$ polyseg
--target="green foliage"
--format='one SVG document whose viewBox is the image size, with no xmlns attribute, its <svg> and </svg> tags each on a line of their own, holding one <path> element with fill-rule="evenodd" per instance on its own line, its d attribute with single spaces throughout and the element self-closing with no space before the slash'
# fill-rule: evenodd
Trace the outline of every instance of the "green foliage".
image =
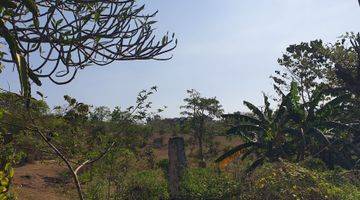
<svg viewBox="0 0 360 200">
<path fill-rule="evenodd" d="M 328 70 L 333 64 L 328 56 L 331 50 L 327 47 L 324 44 L 321 40 L 315 40 L 307 43 L 303 42 L 299 44 L 290 45 L 286 50 L 286 52 L 278 61 L 283 70 L 275 72 L 275 76 L 270 77 L 274 80 L 276 87 L 286 89 L 290 89 L 291 82 L 295 81 L 300 87 L 302 100 L 307 101 L 310 96 L 312 92 L 319 84 L 321 80 L 328 78 L 330 75 L 330 70 Z"/>
<path fill-rule="evenodd" d="M 301 162 L 301 165 L 306 168 L 311 170 L 318 171 L 323 171 L 328 170 L 327 166 L 326 165 L 321 159 L 315 158 L 308 158 Z"/>
<path fill-rule="evenodd" d="M 169 194 L 168 189 L 167 182 L 161 170 L 149 170 L 145 171 L 142 171 L 130 174 L 125 181 L 125 188 L 123 192 L 117 195 L 124 195 L 124 198 L 132 200 L 150 200 L 169 199 Z"/>
<path fill-rule="evenodd" d="M 93 110 L 94 111 L 90 113 L 90 119 L 94 121 L 107 121 L 109 119 L 111 112 L 109 108 L 105 106 L 99 106 L 101 107 L 97 107 Z"/>
<path fill-rule="evenodd" d="M 265 108 L 263 112 L 249 102 L 243 102 L 252 112 L 252 116 L 244 115 L 239 113 L 224 115 L 224 117 L 232 119 L 233 123 L 227 134 L 239 134 L 244 138 L 245 143 L 238 146 L 226 153 L 216 160 L 218 162 L 228 162 L 227 159 L 240 151 L 244 151 L 242 158 L 251 154 L 255 154 L 258 158 L 249 169 L 249 172 L 266 161 L 276 161 L 280 158 L 291 160 L 295 160 L 294 155 L 297 154 L 296 161 L 302 160 L 307 156 L 314 156 L 319 157 L 325 161 L 327 165 L 331 168 L 335 165 L 340 165 L 348 168 L 352 168 L 358 156 L 351 151 L 355 149 L 351 147 L 346 148 L 342 145 L 348 144 L 347 139 L 351 129 L 353 129 L 352 125 L 341 122 L 341 114 L 346 107 L 347 103 L 350 98 L 349 94 L 344 94 L 334 97 L 323 103 L 327 93 L 321 87 L 314 90 L 307 103 L 301 103 L 300 93 L 296 82 L 291 82 L 290 91 L 287 95 L 282 95 L 282 100 L 277 110 L 272 111 L 266 95 L 264 99 L 265 103 Z"/>
<path fill-rule="evenodd" d="M 125 181 L 127 178 L 129 173 L 132 173 L 138 169 L 137 165 L 140 165 L 137 161 L 136 156 L 131 150 L 127 149 L 117 146 L 116 146 L 100 161 L 102 162 L 95 163 L 91 169 L 82 173 L 80 177 L 81 181 L 87 183 L 85 194 L 90 199 L 123 199 L 122 193 L 124 189 L 125 185 Z M 108 192 L 111 191 L 111 193 Z"/>
<path fill-rule="evenodd" d="M 10 163 L 6 163 L 4 167 L 2 168 L 0 168 L 0 199 L 2 200 L 6 200 L 11 198 L 12 197 L 9 191 L 10 185 L 11 185 L 11 181 L 14 175 L 14 170 L 11 166 Z"/>
<path fill-rule="evenodd" d="M 247 182 L 243 185 L 241 191 L 242 199 L 320 199 L 350 199 L 354 200 L 359 198 L 360 191 L 358 186 L 351 184 L 349 180 L 341 175 L 344 172 L 338 172 L 326 171 L 322 172 L 318 171 L 314 171 L 307 169 L 295 164 L 284 162 L 277 162 L 279 163 L 266 164 L 254 171 L 252 175 L 246 179 Z"/>
<path fill-rule="evenodd" d="M 184 116 L 189 120 L 193 135 L 197 141 L 199 149 L 199 153 L 198 157 L 200 160 L 199 166 L 204 166 L 206 165 L 204 157 L 203 147 L 206 135 L 209 133 L 208 128 L 208 124 L 214 120 L 214 119 L 219 118 L 223 111 L 222 107 L 216 97 L 210 98 L 202 97 L 200 93 L 193 89 L 191 90 L 187 90 L 188 97 L 184 99 L 185 105 L 179 107 L 184 110 L 180 113 Z"/>
<path fill-rule="evenodd" d="M 9 191 L 11 183 L 11 181 L 14 175 L 14 170 L 11 166 L 11 159 L 10 157 L 12 152 L 9 153 L 9 147 L 7 147 L 7 142 L 4 137 L 3 139 L 4 133 L 4 131 L 0 129 L 0 150 L 1 154 L 0 159 L 0 198 L 1 200 L 5 200 L 10 199 L 11 195 Z M 3 117 L 4 111 L 1 107 L 0 110 L 0 121 Z"/>
<path fill-rule="evenodd" d="M 244 140 L 246 142 L 230 150 L 216 160 L 216 162 L 229 162 L 227 159 L 241 151 L 243 152 L 242 157 L 244 159 L 251 154 L 255 154 L 257 158 L 249 168 L 248 171 L 251 171 L 260 165 L 265 161 L 275 161 L 282 157 L 283 158 L 289 158 L 293 154 L 294 148 L 290 143 L 287 133 L 287 129 L 289 129 L 288 121 L 290 120 L 290 116 L 286 109 L 286 105 L 293 105 L 297 97 L 295 92 L 298 90 L 293 89 L 290 93 L 284 96 L 280 105 L 274 112 L 270 107 L 267 96 L 264 95 L 264 99 L 265 109 L 262 111 L 251 103 L 245 101 L 244 104 L 253 112 L 249 115 L 238 113 L 223 115 L 224 118 L 229 120 L 230 124 L 230 129 L 226 132 L 231 135 L 236 134 L 240 135 Z"/>
<path fill-rule="evenodd" d="M 105 181 L 101 179 L 96 179 L 98 180 L 88 183 L 87 185 L 86 192 L 85 190 L 86 199 L 93 200 L 104 200 L 106 199 L 106 195 L 104 191 L 106 190 L 106 187 L 107 185 Z"/>
<path fill-rule="evenodd" d="M 194 89 L 190 90 L 187 90 L 188 97 L 184 99 L 185 105 L 180 107 L 185 110 L 180 114 L 192 118 L 202 118 L 207 117 L 211 118 L 218 117 L 222 114 L 223 111 L 221 107 L 220 102 L 215 98 L 217 97 L 210 98 L 202 97 L 200 93 Z"/>
<path fill-rule="evenodd" d="M 157 163 L 157 166 L 163 171 L 166 176 L 167 177 L 168 177 L 169 167 L 169 160 L 167 159 L 163 159 L 161 160 Z"/>
<path fill-rule="evenodd" d="M 181 192 L 181 197 L 184 199 L 229 199 L 229 197 L 233 196 L 236 190 L 238 183 L 227 174 L 217 172 L 213 169 L 209 168 L 195 168 L 193 169 L 188 169 L 185 174 L 181 182 L 180 188 Z"/>
<path fill-rule="evenodd" d="M 149 121 L 155 117 L 157 117 L 159 113 L 163 112 L 163 111 L 166 107 L 164 106 L 163 108 L 159 108 L 154 112 L 151 111 L 152 106 L 152 102 L 150 101 L 150 97 L 158 90 L 157 86 L 153 86 L 148 90 L 143 90 L 139 92 L 137 96 L 135 105 L 127 108 L 123 110 L 118 106 L 112 111 L 110 115 L 111 121 L 116 123 L 125 125 L 130 123 L 141 123 L 145 121 Z"/>
</svg>

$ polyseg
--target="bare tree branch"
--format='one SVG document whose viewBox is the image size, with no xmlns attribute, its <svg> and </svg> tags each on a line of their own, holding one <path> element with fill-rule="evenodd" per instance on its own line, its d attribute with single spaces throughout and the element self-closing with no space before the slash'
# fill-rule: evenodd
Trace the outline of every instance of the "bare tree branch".
<svg viewBox="0 0 360 200">
<path fill-rule="evenodd" d="M 157 22 L 153 20 L 157 13 L 144 14 L 144 6 L 137 5 L 135 0 L 69 0 L 65 1 L 53 0 L 34 0 L 38 11 L 36 15 L 20 0 L 11 0 L 17 5 L 9 16 L 0 16 L 9 32 L 14 36 L 19 51 L 26 59 L 28 66 L 35 76 L 42 78 L 48 78 L 56 84 L 66 84 L 73 80 L 79 70 L 91 65 L 105 66 L 115 61 L 144 60 L 169 60 L 172 55 L 165 55 L 176 47 L 177 42 L 173 35 L 166 34 L 158 40 L 155 38 L 153 25 Z M 15 63 L 15 59 L 8 55 L 1 58 L 1 62 Z M 0 37 L 0 42 L 6 43 L 5 37 Z"/>
</svg>

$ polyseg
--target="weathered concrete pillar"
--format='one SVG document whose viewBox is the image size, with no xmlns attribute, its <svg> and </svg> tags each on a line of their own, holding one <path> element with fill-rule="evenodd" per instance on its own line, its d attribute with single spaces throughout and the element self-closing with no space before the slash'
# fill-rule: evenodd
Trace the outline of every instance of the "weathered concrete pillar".
<svg viewBox="0 0 360 200">
<path fill-rule="evenodd" d="M 174 137 L 169 139 L 168 151 L 169 161 L 169 178 L 170 194 L 170 198 L 173 199 L 179 199 L 180 191 L 180 180 L 187 166 L 186 156 L 185 154 L 184 139 L 181 137 Z"/>
</svg>

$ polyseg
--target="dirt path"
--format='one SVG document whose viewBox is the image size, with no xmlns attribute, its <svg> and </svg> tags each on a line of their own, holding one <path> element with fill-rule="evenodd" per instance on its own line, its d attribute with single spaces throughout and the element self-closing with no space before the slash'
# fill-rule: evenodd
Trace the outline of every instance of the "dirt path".
<svg viewBox="0 0 360 200">
<path fill-rule="evenodd" d="M 16 196 L 20 200 L 68 200 L 73 193 L 73 189 L 64 180 L 60 174 L 66 170 L 65 168 L 54 161 L 49 161 L 41 162 L 37 162 L 20 167 L 16 168 L 14 177 L 13 182 L 13 190 Z"/>
</svg>

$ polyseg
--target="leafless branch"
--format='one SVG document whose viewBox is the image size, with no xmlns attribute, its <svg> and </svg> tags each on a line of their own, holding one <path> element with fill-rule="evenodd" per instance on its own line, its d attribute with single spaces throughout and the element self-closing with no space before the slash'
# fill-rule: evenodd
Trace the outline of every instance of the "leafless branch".
<svg viewBox="0 0 360 200">
<path fill-rule="evenodd" d="M 153 25 L 157 22 L 153 20 L 157 12 L 150 14 L 144 14 L 144 6 L 138 6 L 135 0 L 68 0 L 64 1 L 54 0 L 37 0 L 35 1 L 39 11 L 38 20 L 39 24 L 37 26 L 33 20 L 34 16 L 22 2 L 22 0 L 13 0 L 18 6 L 13 10 L 14 14 L 8 18 L 5 22 L 7 28 L 16 39 L 21 53 L 25 56 L 29 66 L 36 76 L 42 78 L 48 78 L 53 82 L 57 84 L 66 84 L 73 80 L 79 70 L 91 65 L 105 66 L 115 61 L 144 60 L 166 60 L 171 58 L 171 55 L 165 55 L 176 47 L 177 42 L 173 33 L 170 37 L 168 33 L 158 40 L 155 38 Z M 7 54 L 0 60 L 3 62 L 15 63 L 12 57 Z M 0 38 L 0 41 L 5 43 L 4 38 Z"/>
</svg>

